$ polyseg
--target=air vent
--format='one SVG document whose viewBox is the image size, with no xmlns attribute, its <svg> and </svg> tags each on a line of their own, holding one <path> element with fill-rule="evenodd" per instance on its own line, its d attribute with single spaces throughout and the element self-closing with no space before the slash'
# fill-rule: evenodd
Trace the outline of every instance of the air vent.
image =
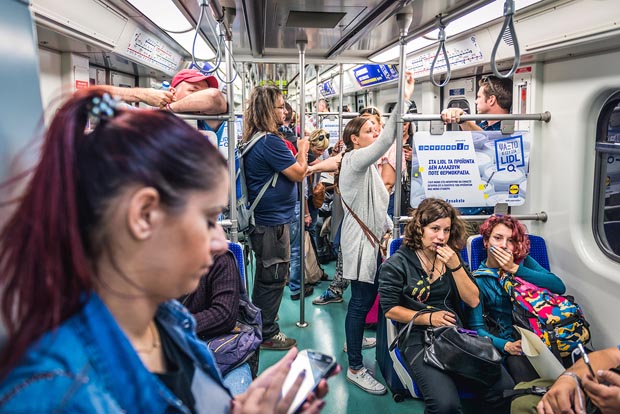
<svg viewBox="0 0 620 414">
<path fill-rule="evenodd" d="M 335 28 L 347 13 L 341 12 L 320 12 L 298 11 L 291 10 L 289 13 L 286 24 L 287 27 L 312 28 Z"/>
</svg>

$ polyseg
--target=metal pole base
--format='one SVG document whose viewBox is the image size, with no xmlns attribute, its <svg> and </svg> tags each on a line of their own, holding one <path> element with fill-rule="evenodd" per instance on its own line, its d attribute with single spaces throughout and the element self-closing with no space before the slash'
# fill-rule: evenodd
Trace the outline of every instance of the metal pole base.
<svg viewBox="0 0 620 414">
<path fill-rule="evenodd" d="M 296 326 L 300 328 L 305 328 L 309 326 L 309 323 L 307 322 L 296 322 Z"/>
</svg>

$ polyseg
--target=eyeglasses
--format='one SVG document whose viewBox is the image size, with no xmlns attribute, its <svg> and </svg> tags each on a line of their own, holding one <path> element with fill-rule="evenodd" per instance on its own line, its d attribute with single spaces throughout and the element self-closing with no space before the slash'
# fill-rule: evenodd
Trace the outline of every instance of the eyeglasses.
<svg viewBox="0 0 620 414">
<path fill-rule="evenodd" d="M 317 137 L 316 140 L 319 141 L 323 141 L 324 139 L 328 139 L 329 141 L 330 135 L 329 133 L 325 133 L 327 134 L 322 134 Z"/>
</svg>

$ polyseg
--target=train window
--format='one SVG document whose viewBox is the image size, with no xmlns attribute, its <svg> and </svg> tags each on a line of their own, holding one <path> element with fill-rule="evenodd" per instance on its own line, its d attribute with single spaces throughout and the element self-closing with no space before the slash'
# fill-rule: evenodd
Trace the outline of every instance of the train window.
<svg viewBox="0 0 620 414">
<path fill-rule="evenodd" d="M 616 93 L 607 103 L 600 114 L 597 126 L 595 185 L 593 224 L 594 234 L 598 244 L 606 254 L 616 261 L 620 261 L 620 93 Z"/>
</svg>

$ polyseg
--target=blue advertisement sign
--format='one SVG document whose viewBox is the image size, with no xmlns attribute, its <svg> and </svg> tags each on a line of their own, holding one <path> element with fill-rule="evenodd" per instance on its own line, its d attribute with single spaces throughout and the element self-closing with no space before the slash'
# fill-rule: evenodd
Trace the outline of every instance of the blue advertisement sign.
<svg viewBox="0 0 620 414">
<path fill-rule="evenodd" d="M 395 65 L 387 64 L 368 64 L 357 67 L 352 71 L 358 83 L 362 87 L 366 87 L 389 81 L 393 80 L 398 78 L 398 72 Z"/>
<path fill-rule="evenodd" d="M 319 90 L 322 96 L 328 96 L 335 95 L 336 93 L 334 88 L 331 82 L 331 80 L 329 80 L 319 84 Z"/>
</svg>

